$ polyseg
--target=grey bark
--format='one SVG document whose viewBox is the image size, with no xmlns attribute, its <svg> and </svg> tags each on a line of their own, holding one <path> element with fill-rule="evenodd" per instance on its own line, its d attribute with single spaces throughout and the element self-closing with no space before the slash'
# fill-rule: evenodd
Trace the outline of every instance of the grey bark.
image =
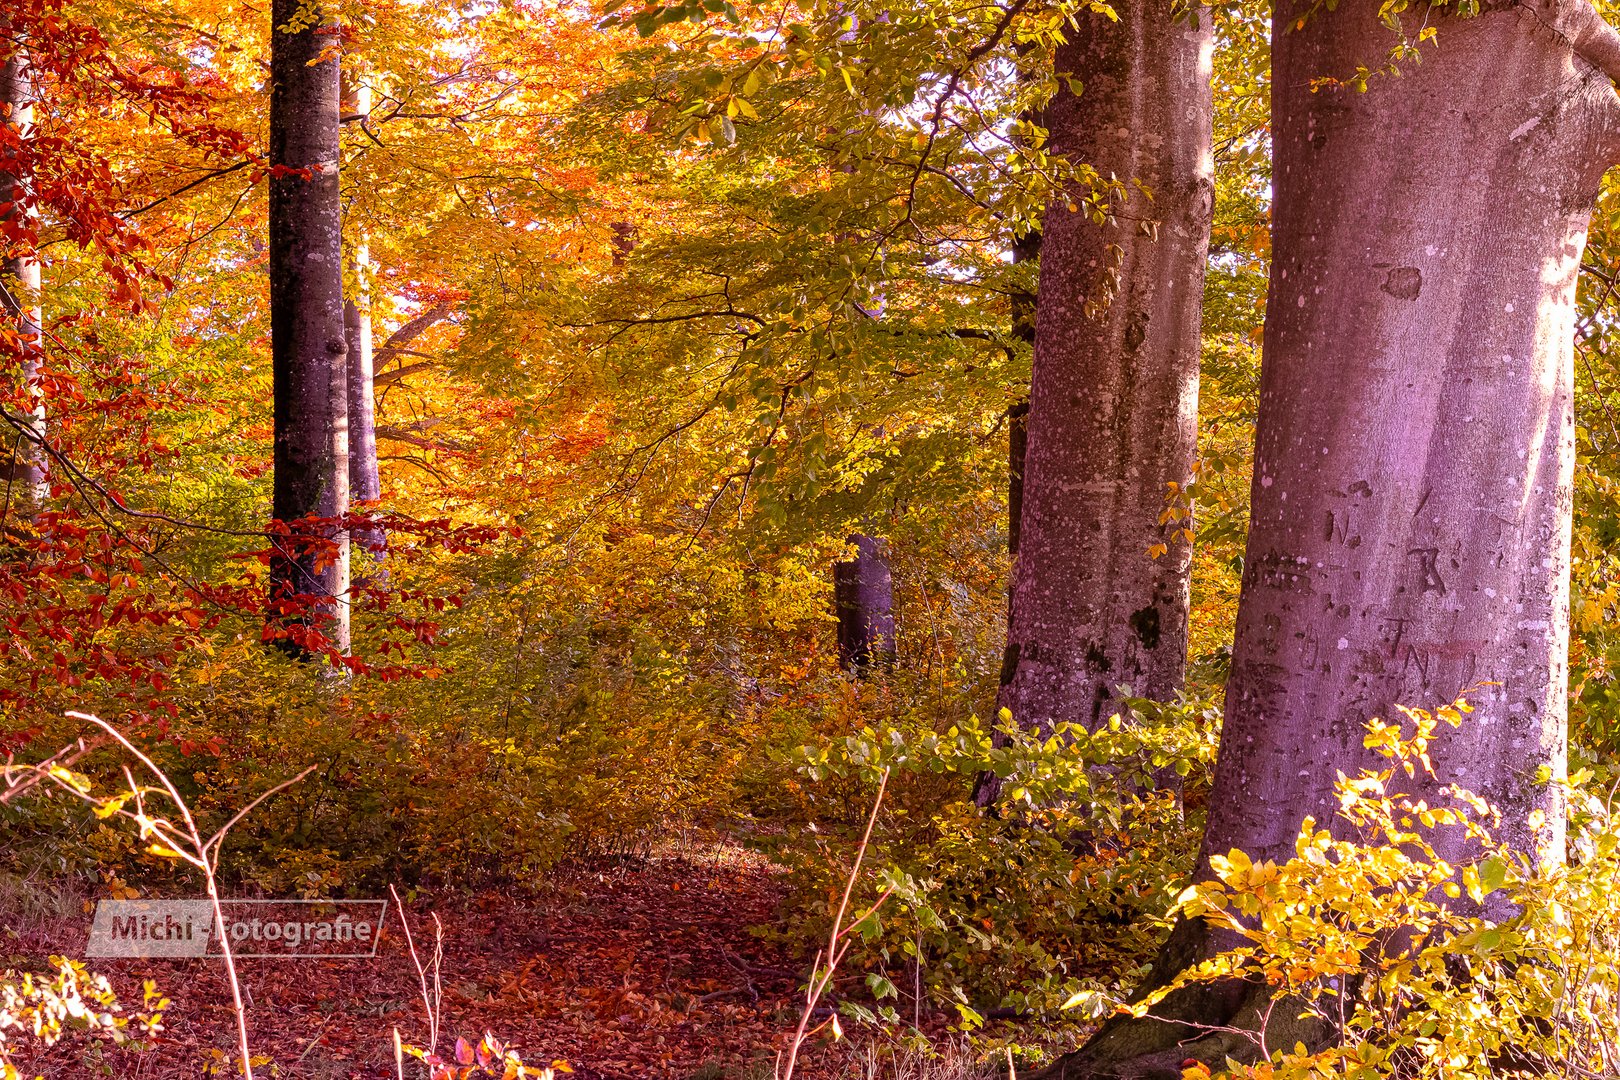
<svg viewBox="0 0 1620 1080">
<path fill-rule="evenodd" d="M 1615 73 L 1618 39 L 1582 4 L 1497 7 L 1472 20 L 1438 17 L 1439 43 L 1399 78 L 1376 77 L 1366 93 L 1311 82 L 1377 60 L 1392 42 L 1370 7 L 1343 6 L 1275 37 L 1273 258 L 1264 345 L 1251 521 L 1225 721 L 1202 854 L 1241 849 L 1256 859 L 1287 859 L 1304 816 L 1334 821 L 1336 776 L 1375 763 L 1361 745 L 1365 722 L 1401 704 L 1433 708 L 1466 693 L 1477 710 L 1432 752 L 1438 779 L 1412 782 L 1432 802 L 1455 780 L 1503 809 L 1502 837 L 1524 853 L 1562 854 L 1558 793 L 1533 779 L 1541 767 L 1557 778 L 1565 768 L 1569 553 L 1573 477 L 1572 338 L 1576 277 L 1600 177 L 1620 156 L 1620 98 L 1587 54 Z M 1148 1021 L 1111 1022 L 1087 1048 L 1055 1065 L 1045 1077 L 1178 1077 L 1186 1058 L 1218 1063 L 1227 1052 L 1253 1059 L 1253 1044 L 1222 1032 L 1191 1040 L 1188 1026 Z M 1265 995 L 1240 983 L 1170 998 L 1163 1011 L 1202 1024 L 1254 1028 Z M 1156 983 L 1219 946 L 1199 924 L 1183 924 L 1156 966 Z M 1328 1031 L 1268 1032 L 1270 1046 L 1321 1043 Z M 1458 836 L 1436 836 L 1436 846 L 1452 861 L 1469 857 Z M 1275 15 L 1283 27 L 1306 11 L 1306 0 L 1290 0 Z"/>
<path fill-rule="evenodd" d="M 1435 766 L 1500 805 L 1511 843 L 1532 852 L 1557 838 L 1527 830 L 1531 810 L 1547 810 L 1550 830 L 1562 819 L 1551 790 L 1530 780 L 1540 766 L 1564 767 L 1574 430 L 1571 414 L 1575 283 L 1599 181 L 1620 148 L 1620 104 L 1606 76 L 1577 56 L 1543 13 L 1519 6 L 1441 22 L 1439 43 L 1423 64 L 1358 94 L 1349 89 L 1294 90 L 1317 73 L 1351 70 L 1389 38 L 1370 14 L 1345 10 L 1276 39 L 1274 258 L 1264 346 L 1251 519 L 1222 746 L 1205 851 L 1241 846 L 1259 859 L 1290 854 L 1301 817 L 1332 818 L 1335 775 L 1362 765 L 1364 722 L 1402 705 L 1432 708 L 1466 693 L 1477 708 L 1460 737 L 1443 741 Z"/>
<path fill-rule="evenodd" d="M 855 558 L 834 563 L 834 591 L 837 620 L 837 637 L 840 665 L 847 671 L 862 673 L 893 665 L 896 658 L 896 644 L 892 578 L 883 541 L 861 534 L 852 534 L 848 542 L 855 550 Z"/>
<path fill-rule="evenodd" d="M 372 269 L 367 235 L 362 232 L 354 243 L 351 260 L 355 288 L 343 307 L 347 358 L 348 470 L 350 502 L 374 511 L 381 498 L 380 477 L 377 453 L 375 411 L 375 376 L 370 285 Z M 343 116 L 363 121 L 371 113 L 371 89 L 345 73 L 343 84 Z M 354 529 L 352 537 L 380 567 L 386 555 L 386 534 L 380 526 Z"/>
<path fill-rule="evenodd" d="M 24 516 L 29 516 L 42 505 L 48 494 L 47 459 L 40 443 L 45 434 L 45 412 L 38 383 L 43 355 L 42 268 L 35 251 L 15 251 L 0 261 L 0 297 L 20 339 L 22 354 L 18 375 L 26 384 L 26 397 L 31 403 L 21 421 L 26 430 L 13 432 L 8 436 L 13 448 L 6 457 L 7 511 L 14 507 Z M 0 119 L 25 138 L 34 124 L 35 93 L 25 49 L 19 45 L 0 67 Z M 0 202 L 11 206 L 0 218 L 0 222 L 8 222 L 16 215 L 23 215 L 26 230 L 37 232 L 37 211 L 24 198 L 31 181 L 21 164 L 0 160 Z"/>
<path fill-rule="evenodd" d="M 346 558 L 332 558 L 333 547 L 346 550 L 347 538 L 330 526 L 313 526 L 304 518 L 333 518 L 347 512 L 347 362 L 343 315 L 341 216 L 339 189 L 339 71 L 333 22 L 323 11 L 312 22 L 306 0 L 276 0 L 272 2 L 270 164 L 301 171 L 270 178 L 269 253 L 275 432 L 273 516 L 293 528 L 293 535 L 279 544 L 270 566 L 270 619 L 283 624 L 321 625 L 327 634 L 347 632 L 343 625 Z M 297 656 L 307 652 L 296 640 L 286 639 L 281 644 Z"/>
<path fill-rule="evenodd" d="M 1210 68 L 1213 36 L 1207 16 L 1196 27 L 1173 18 L 1171 0 L 1130 0 L 1114 5 L 1119 23 L 1085 12 L 1056 56 L 1057 71 L 1084 80 L 1082 96 L 1062 89 L 1044 113 L 1052 151 L 1128 184 L 1113 224 L 1100 227 L 1059 200 L 1043 218 L 1031 393 L 1007 653 L 1000 702 L 1021 726 L 1045 729 L 1062 720 L 1092 727 L 1107 719 L 1120 683 L 1145 696 L 1168 697 L 1180 686 L 1185 666 L 1189 547 L 1159 523 L 1168 482 L 1186 483 L 1195 451 L 1199 326 L 1212 197 Z M 1162 542 L 1170 549 L 1157 559 L 1148 552 Z"/>
</svg>

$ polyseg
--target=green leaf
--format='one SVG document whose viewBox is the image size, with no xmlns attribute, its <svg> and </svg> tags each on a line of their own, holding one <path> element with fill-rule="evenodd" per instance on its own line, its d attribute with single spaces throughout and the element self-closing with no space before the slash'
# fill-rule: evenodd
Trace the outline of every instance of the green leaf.
<svg viewBox="0 0 1620 1080">
<path fill-rule="evenodd" d="M 1487 895 L 1503 887 L 1508 877 L 1508 866 L 1501 856 L 1494 854 L 1481 861 L 1478 867 L 1478 876 L 1481 893 Z"/>
<path fill-rule="evenodd" d="M 866 978 L 866 983 L 873 996 L 879 1000 L 891 997 L 898 998 L 898 991 L 894 984 L 886 977 L 877 973 L 869 973 Z"/>
</svg>

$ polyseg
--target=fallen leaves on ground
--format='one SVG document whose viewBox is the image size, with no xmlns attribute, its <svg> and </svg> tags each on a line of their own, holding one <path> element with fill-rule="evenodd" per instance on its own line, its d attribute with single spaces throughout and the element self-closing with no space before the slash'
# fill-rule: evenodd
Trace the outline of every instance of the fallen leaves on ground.
<svg viewBox="0 0 1620 1080">
<path fill-rule="evenodd" d="M 803 959 L 784 954 L 748 931 L 771 919 L 779 891 L 769 864 L 729 846 L 697 854 L 597 863 L 558 870 L 533 891 L 416 897 L 407 907 L 418 952 L 426 965 L 433 950 L 433 912 L 443 924 L 441 1053 L 488 1030 L 537 1066 L 566 1060 L 580 1079 L 766 1077 L 799 1017 Z M 254 1051 L 275 1063 L 261 1074 L 303 1080 L 371 1080 L 395 1075 L 392 1033 L 397 1026 L 405 1042 L 425 1047 L 430 1039 L 420 984 L 393 905 L 376 959 L 240 959 Z M 66 1079 L 98 1074 L 148 1080 L 239 1074 L 235 1064 L 217 1065 L 236 1039 L 228 987 L 218 960 L 97 960 L 127 1000 L 138 1001 L 140 979 L 152 978 L 172 1001 L 163 1034 L 147 1050 L 91 1047 L 80 1037 L 18 1057 L 24 1074 Z M 10 962 L 40 960 L 50 952 L 82 956 L 89 919 L 80 924 L 62 923 L 23 935 Z"/>
</svg>

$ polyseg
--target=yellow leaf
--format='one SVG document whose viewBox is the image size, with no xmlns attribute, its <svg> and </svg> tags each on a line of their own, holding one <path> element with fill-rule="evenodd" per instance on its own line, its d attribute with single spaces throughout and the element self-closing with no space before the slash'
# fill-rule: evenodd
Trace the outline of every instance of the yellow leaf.
<svg viewBox="0 0 1620 1080">
<path fill-rule="evenodd" d="M 133 793 L 124 793 L 99 802 L 93 809 L 96 818 L 105 819 L 110 818 L 120 810 L 124 804 L 132 797 Z"/>
<path fill-rule="evenodd" d="M 48 774 L 54 779 L 80 793 L 88 793 L 92 786 L 90 780 L 81 774 L 73 772 L 59 765 L 53 764 L 48 767 Z"/>
</svg>

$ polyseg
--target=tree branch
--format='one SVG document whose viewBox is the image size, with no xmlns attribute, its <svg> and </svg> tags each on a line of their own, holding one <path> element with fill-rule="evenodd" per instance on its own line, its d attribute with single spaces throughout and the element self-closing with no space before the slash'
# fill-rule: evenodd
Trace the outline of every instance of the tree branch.
<svg viewBox="0 0 1620 1080">
<path fill-rule="evenodd" d="M 449 315 L 453 308 L 451 301 L 442 301 L 407 322 L 392 333 L 389 337 L 376 351 L 374 359 L 374 370 L 380 372 L 385 365 L 391 362 L 404 351 L 405 347 L 429 328 Z"/>
<path fill-rule="evenodd" d="M 120 216 L 126 220 L 147 212 L 187 191 L 197 187 L 209 181 L 234 173 L 251 166 L 263 164 L 259 159 L 248 159 L 209 172 L 142 206 L 121 213 Z"/>
<path fill-rule="evenodd" d="M 381 374 L 375 375 L 373 379 L 374 386 L 381 387 L 400 381 L 410 374 L 435 366 L 434 360 L 426 360 L 421 362 L 402 366 Z M 399 350 L 404 353 L 410 350 Z"/>
<path fill-rule="evenodd" d="M 1606 22 L 1589 0 L 1519 0 L 1519 4 L 1567 41 L 1577 56 L 1620 84 L 1620 32 Z"/>
</svg>

